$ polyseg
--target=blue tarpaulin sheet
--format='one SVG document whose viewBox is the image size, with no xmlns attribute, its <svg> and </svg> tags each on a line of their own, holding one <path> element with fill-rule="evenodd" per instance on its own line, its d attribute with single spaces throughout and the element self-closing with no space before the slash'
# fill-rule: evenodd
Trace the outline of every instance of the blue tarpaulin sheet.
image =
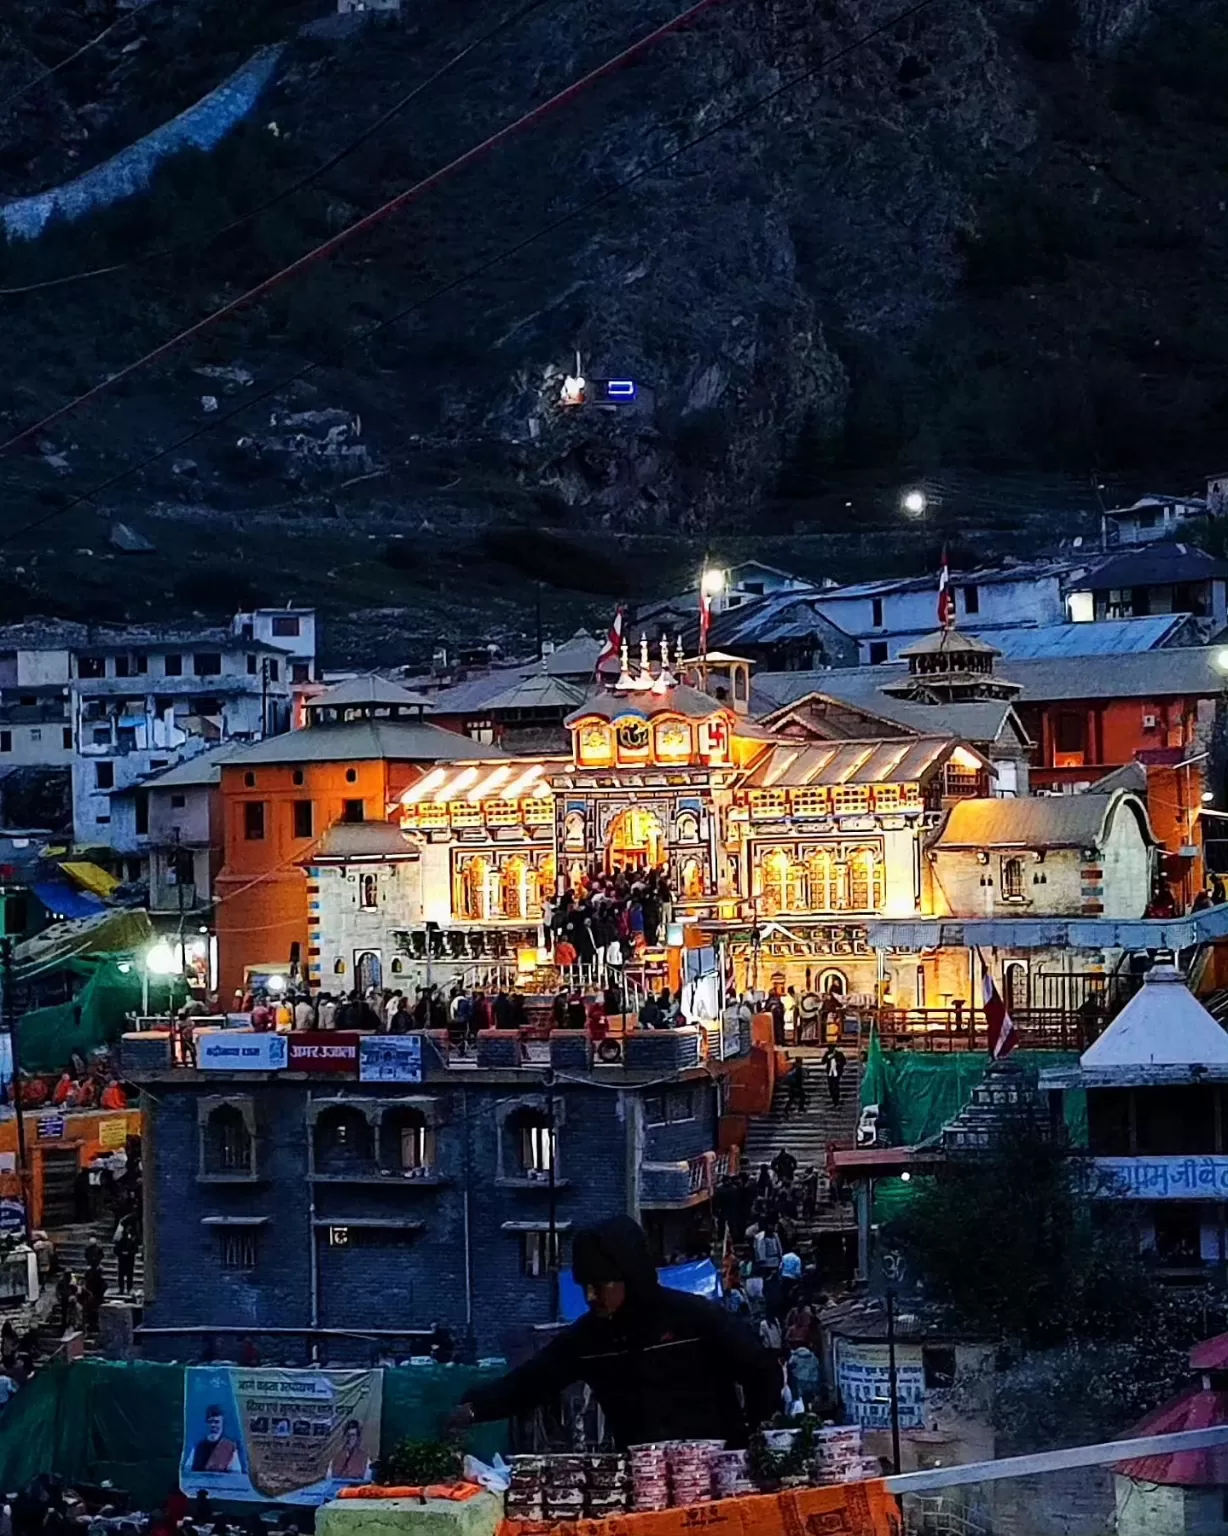
<svg viewBox="0 0 1228 1536">
<path fill-rule="evenodd" d="M 663 1286 L 716 1300 L 721 1296 L 721 1290 L 718 1272 L 712 1261 L 706 1259 L 658 1269 L 658 1277 Z M 559 1273 L 559 1301 L 561 1317 L 568 1322 L 576 1321 L 587 1309 L 587 1302 L 570 1269 Z"/>
<path fill-rule="evenodd" d="M 93 917 L 105 909 L 105 904 L 96 895 L 79 889 L 67 881 L 46 880 L 33 882 L 31 888 L 38 899 L 48 912 L 58 917 L 70 919 Z"/>
</svg>

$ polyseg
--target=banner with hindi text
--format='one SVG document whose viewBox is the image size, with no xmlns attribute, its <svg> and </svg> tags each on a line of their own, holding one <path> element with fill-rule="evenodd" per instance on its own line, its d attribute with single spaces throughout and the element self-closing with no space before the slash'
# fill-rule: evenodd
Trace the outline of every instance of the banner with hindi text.
<svg viewBox="0 0 1228 1536">
<path fill-rule="evenodd" d="M 382 1399 L 381 1370 L 321 1370 L 222 1366 L 188 1367 L 184 1387 L 184 1430 L 180 1485 L 188 1496 L 202 1490 L 222 1500 L 269 1500 L 283 1503 L 315 1505 L 331 1499 L 344 1484 L 369 1481 L 371 1462 L 378 1456 Z"/>
</svg>

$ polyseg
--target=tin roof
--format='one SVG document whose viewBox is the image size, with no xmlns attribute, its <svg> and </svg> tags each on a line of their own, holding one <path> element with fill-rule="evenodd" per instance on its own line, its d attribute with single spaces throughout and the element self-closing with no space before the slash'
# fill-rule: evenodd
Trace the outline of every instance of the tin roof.
<svg viewBox="0 0 1228 1536">
<path fill-rule="evenodd" d="M 763 756 L 742 783 L 751 789 L 921 782 L 949 757 L 955 743 L 949 738 L 905 738 L 842 741 L 821 743 L 778 745 Z"/>
<path fill-rule="evenodd" d="M 310 863 L 367 859 L 418 858 L 419 848 L 396 824 L 385 821 L 370 821 L 358 823 L 336 823 L 326 831 L 317 849 L 312 852 L 305 861 Z"/>
<path fill-rule="evenodd" d="M 432 702 L 426 695 L 412 691 L 374 671 L 342 681 L 309 699 L 309 708 L 341 708 L 359 706 L 368 704 L 425 708 L 430 707 Z"/>
<path fill-rule="evenodd" d="M 585 695 L 583 688 L 563 678 L 540 671 L 535 675 L 531 675 L 513 683 L 487 701 L 483 708 L 493 714 L 508 710 L 526 710 L 557 709 L 570 712 L 583 702 Z"/>
<path fill-rule="evenodd" d="M 437 762 L 479 762 L 508 760 L 508 755 L 491 746 L 482 746 L 463 736 L 426 722 L 375 719 L 354 721 L 336 725 L 314 725 L 240 747 L 226 762 L 225 767 L 247 767 L 260 765 L 377 760 Z"/>
<path fill-rule="evenodd" d="M 1115 1464 L 1113 1471 L 1141 1483 L 1180 1487 L 1222 1487 L 1228 1485 L 1228 1444 L 1193 1450 L 1140 1457 Z M 1190 1386 L 1145 1417 L 1131 1432 L 1131 1439 L 1214 1427 L 1228 1423 L 1228 1392 L 1199 1386 Z"/>
<path fill-rule="evenodd" d="M 1144 652 L 1163 647 L 1175 639 L 1190 622 L 1190 614 L 1175 613 L 1081 623 L 1064 623 L 1030 627 L 1022 626 L 999 629 L 980 628 L 972 631 L 991 640 L 1007 661 L 1030 659 L 1049 659 Z"/>
<path fill-rule="evenodd" d="M 1087 575 L 1071 584 L 1079 590 L 1098 591 L 1206 581 L 1228 577 L 1228 564 L 1194 545 L 1175 541 L 1156 541 L 1125 551 L 1094 567 Z"/>
<path fill-rule="evenodd" d="M 1147 974 L 1141 987 L 1080 1059 L 1080 1068 L 1100 1070 L 1146 1068 L 1158 1066 L 1228 1065 L 1228 1032 L 1190 992 L 1180 972 L 1173 966 L 1155 964 Z"/>
<path fill-rule="evenodd" d="M 1124 806 L 1136 815 L 1149 843 L 1154 843 L 1143 804 L 1123 790 L 1107 795 L 1088 794 L 1006 798 L 974 798 L 956 801 L 930 847 L 946 850 L 1004 848 L 1037 849 L 1101 847 L 1114 818 Z"/>
</svg>

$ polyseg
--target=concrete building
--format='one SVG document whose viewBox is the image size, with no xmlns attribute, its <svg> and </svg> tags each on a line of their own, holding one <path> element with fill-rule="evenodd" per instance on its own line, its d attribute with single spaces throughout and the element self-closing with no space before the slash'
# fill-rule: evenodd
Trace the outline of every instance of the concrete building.
<svg viewBox="0 0 1228 1536">
<path fill-rule="evenodd" d="M 858 640 L 862 664 L 880 664 L 895 660 L 903 647 L 933 631 L 937 616 L 937 577 L 932 574 L 921 577 L 878 580 L 821 591 L 818 609 L 842 631 Z M 1071 560 L 1041 560 L 950 574 L 950 587 L 955 603 L 955 616 L 962 630 L 974 631 L 980 628 L 1033 627 L 1063 623 L 1067 616 L 1063 589 L 1068 578 L 1087 562 Z"/>
<path fill-rule="evenodd" d="M 1190 615 L 1203 641 L 1220 632 L 1228 621 L 1228 605 L 1225 594 L 1228 583 L 1228 564 L 1194 545 L 1166 540 L 1121 552 L 1079 574 L 1068 587 L 1068 606 L 1072 621 L 1101 621 L 1179 614 Z"/>
<path fill-rule="evenodd" d="M 1225 1140 L 1224 1101 L 1228 1083 L 1228 1033 L 1190 992 L 1177 968 L 1159 962 L 1148 971 L 1142 987 L 1080 1058 L 1077 1067 L 1042 1071 L 1039 1086 L 1056 1096 L 1075 1089 L 1087 1092 L 1089 1152 L 1093 1160 L 1096 1198 L 1126 1202 L 1137 1219 L 1140 1244 L 1163 1269 L 1188 1274 L 1228 1263 L 1228 1144 Z"/>
<path fill-rule="evenodd" d="M 242 744 L 227 741 L 148 779 L 131 791 L 132 797 L 145 797 L 146 846 L 149 860 L 149 911 L 160 914 L 186 913 L 195 916 L 207 914 L 213 903 L 213 884 L 221 863 L 222 835 L 220 784 L 221 766 Z"/>
<path fill-rule="evenodd" d="M 1208 495 L 1206 499 L 1193 496 L 1179 497 L 1149 493 L 1128 506 L 1106 510 L 1101 517 L 1102 541 L 1106 548 L 1144 544 L 1177 537 L 1201 523 L 1205 524 L 1209 513 L 1209 504 L 1213 499 L 1222 500 L 1224 477 L 1212 477 L 1208 482 Z"/>
<path fill-rule="evenodd" d="M 317 625 L 315 609 L 287 606 L 283 608 L 261 608 L 235 614 L 231 629 L 238 639 L 255 640 L 289 656 L 286 680 L 292 686 L 319 681 L 317 654 Z"/>
<path fill-rule="evenodd" d="M 953 805 L 940 829 L 928 844 L 929 909 L 935 916 L 986 917 L 1015 915 L 1141 918 L 1151 893 L 1155 841 L 1142 800 L 1121 788 L 1109 794 L 1011 799 L 966 799 Z"/>
<path fill-rule="evenodd" d="M 220 1353 L 251 1335 L 266 1362 L 367 1363 L 385 1352 L 408 1353 L 412 1337 L 441 1325 L 474 1354 L 514 1351 L 517 1338 L 558 1318 L 551 1276 L 551 1237 L 565 1269 L 576 1229 L 622 1211 L 642 1220 L 661 1258 L 680 1249 L 710 1252 L 710 1194 L 728 1159 L 717 1157 L 721 1065 L 700 1065 L 698 1031 L 638 1032 L 622 1065 L 593 1066 L 583 1036 L 554 1035 L 548 1063 L 523 1063 L 517 1043 L 492 1031 L 465 1070 L 446 1068 L 426 1035 L 397 1037 L 398 1063 L 382 1081 L 371 1080 L 376 1040 L 345 1034 L 258 1037 L 287 1052 L 287 1067 L 248 1072 L 170 1067 L 165 1037 L 127 1036 L 123 1043 L 124 1074 L 145 1087 L 145 1309 L 138 1339 L 147 1358 L 182 1358 L 215 1332 Z M 313 1050 L 323 1041 L 336 1051 L 323 1066 Z"/>
</svg>

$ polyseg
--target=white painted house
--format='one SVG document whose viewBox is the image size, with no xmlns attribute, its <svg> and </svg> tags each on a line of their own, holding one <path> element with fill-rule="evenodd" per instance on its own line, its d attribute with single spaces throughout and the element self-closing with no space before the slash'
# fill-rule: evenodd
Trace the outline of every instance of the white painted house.
<svg viewBox="0 0 1228 1536">
<path fill-rule="evenodd" d="M 894 661 L 904 647 L 935 630 L 938 622 L 938 579 L 936 573 L 922 577 L 881 580 L 822 590 L 818 604 L 819 610 L 845 633 L 858 639 L 863 665 Z M 987 633 L 997 628 L 1035 627 L 1065 622 L 1064 583 L 1081 562 L 1052 559 L 950 574 L 958 626 Z"/>
</svg>

